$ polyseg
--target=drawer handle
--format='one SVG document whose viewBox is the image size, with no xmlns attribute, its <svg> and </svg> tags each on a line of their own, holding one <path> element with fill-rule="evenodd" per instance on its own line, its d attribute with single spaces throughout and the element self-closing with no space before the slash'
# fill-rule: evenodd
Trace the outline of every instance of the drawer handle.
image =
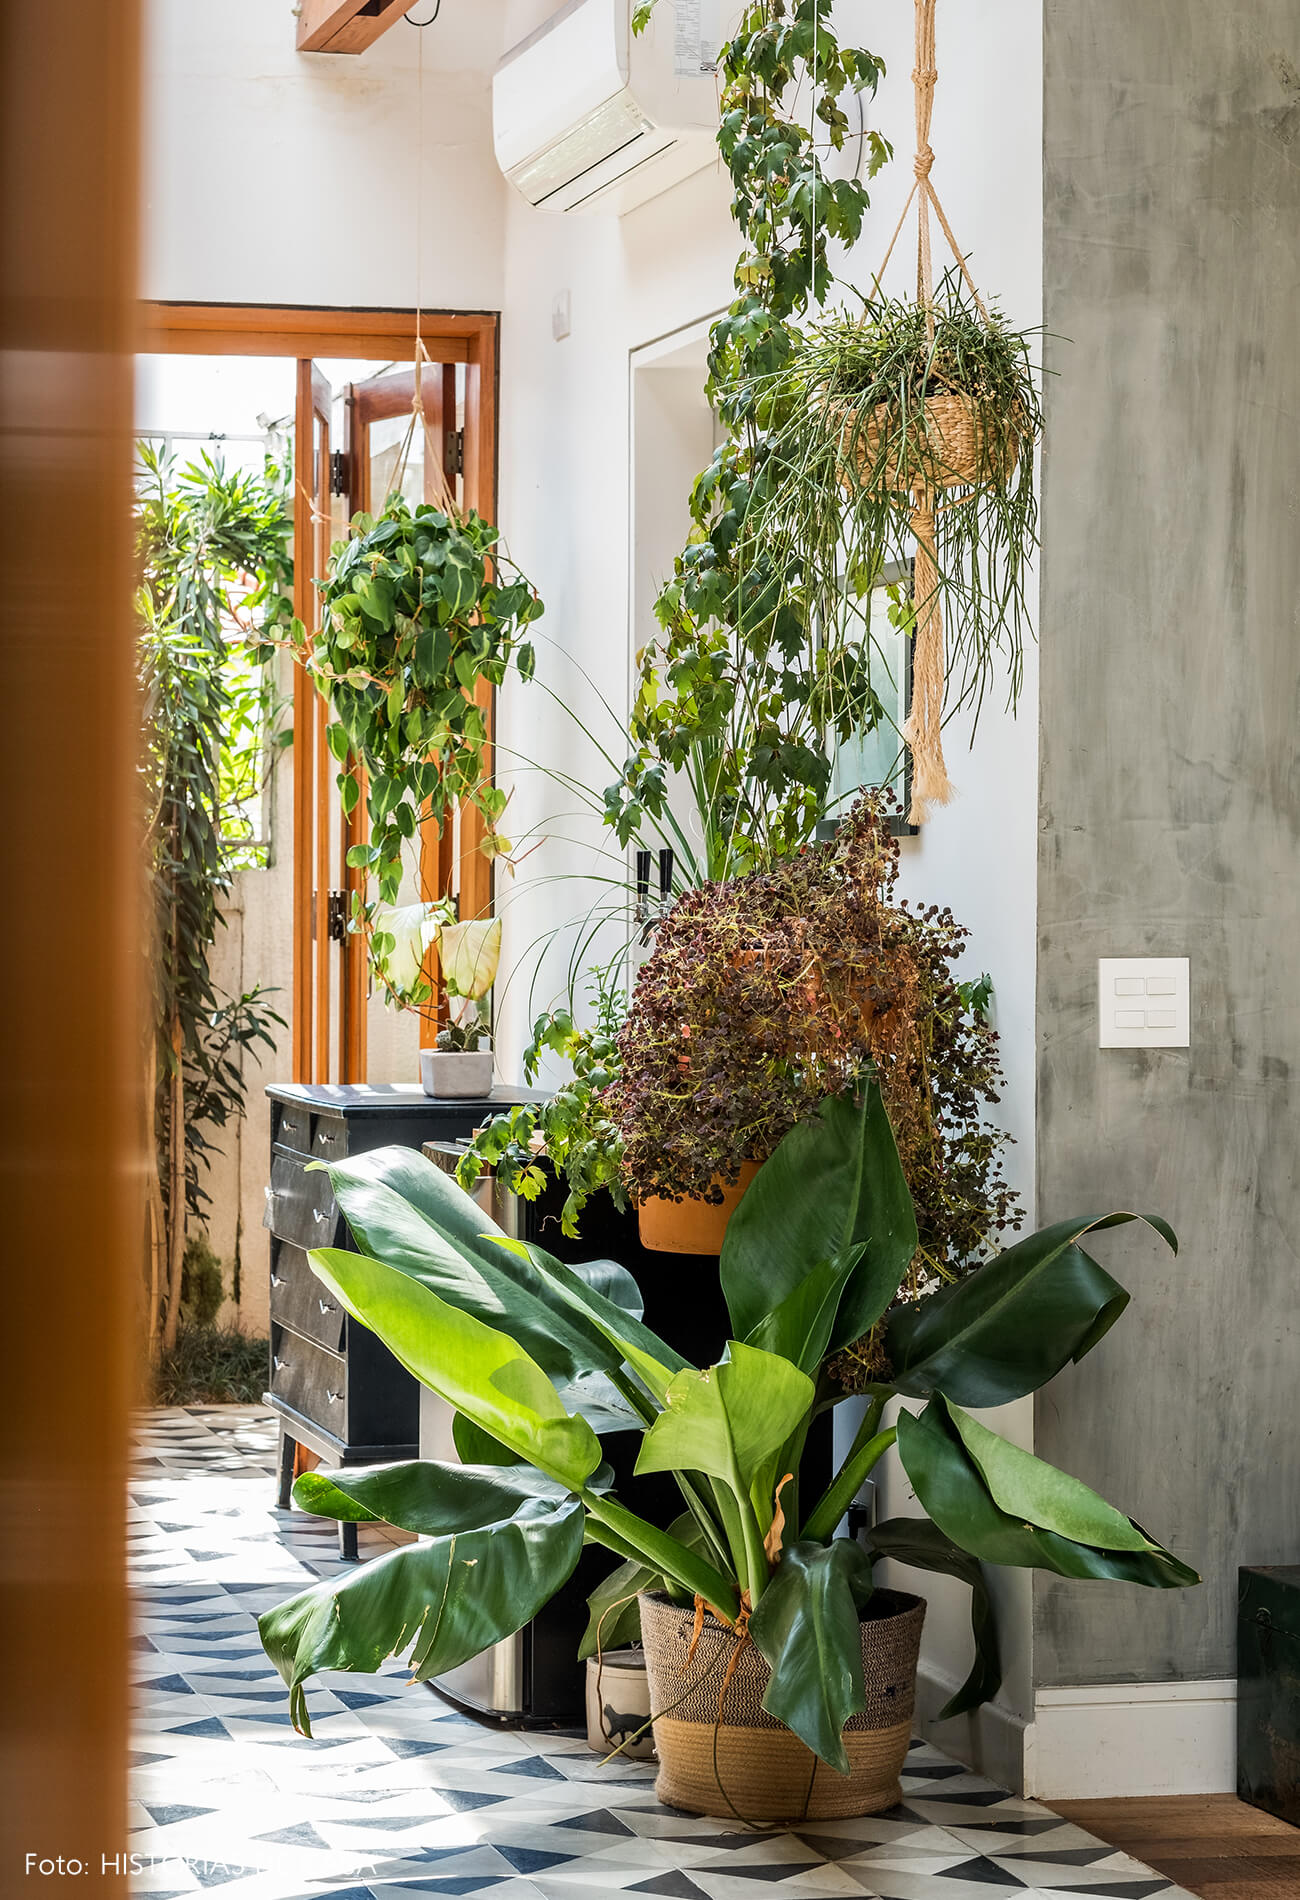
<svg viewBox="0 0 1300 1900">
<path fill-rule="evenodd" d="M 273 1287 L 278 1287 L 284 1283 L 283 1276 L 279 1275 L 273 1267 L 270 1271 L 270 1285 Z"/>
<path fill-rule="evenodd" d="M 290 1369 L 290 1362 L 282 1358 L 277 1355 L 273 1355 L 272 1363 L 274 1371 L 282 1371 Z"/>
<path fill-rule="evenodd" d="M 322 1299 L 318 1300 L 319 1309 L 322 1315 L 326 1315 L 337 1310 L 335 1303 Z"/>
<path fill-rule="evenodd" d="M 329 1224 L 334 1218 L 333 1210 L 312 1209 L 313 1220 L 318 1224 L 323 1226 Z"/>
<path fill-rule="evenodd" d="M 337 1392 L 332 1390 L 327 1389 L 326 1394 L 327 1400 L 331 1403 L 341 1402 L 345 1394 L 341 1391 Z"/>
</svg>

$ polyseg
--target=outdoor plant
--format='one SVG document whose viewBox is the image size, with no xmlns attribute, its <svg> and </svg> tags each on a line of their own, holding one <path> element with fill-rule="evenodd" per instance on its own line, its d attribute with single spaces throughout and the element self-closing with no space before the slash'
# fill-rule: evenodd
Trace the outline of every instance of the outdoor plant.
<svg viewBox="0 0 1300 1900">
<path fill-rule="evenodd" d="M 291 514 L 282 470 L 270 462 L 262 474 L 229 469 L 208 455 L 181 471 L 143 442 L 136 510 L 139 574 L 136 601 L 144 741 L 141 754 L 142 847 L 151 923 L 147 948 L 153 1017 L 145 1061 L 154 1159 L 147 1185 L 147 1309 L 151 1357 L 175 1347 L 181 1316 L 188 1223 L 201 1221 L 208 1201 L 202 1177 L 221 1134 L 245 1114 L 247 1058 L 275 1049 L 274 1031 L 284 1024 L 262 986 L 228 997 L 214 983 L 210 965 L 234 873 L 249 862 L 247 806 L 259 784 L 268 739 L 269 689 L 252 657 L 291 617 Z"/>
<path fill-rule="evenodd" d="M 945 1713 L 977 1707 L 1000 1683 L 997 1641 L 980 1560 L 1168 1588 L 1196 1583 L 1196 1573 L 1084 1484 L 1014 1446 L 971 1414 L 1032 1392 L 1098 1344 L 1130 1296 L 1080 1245 L 1088 1233 L 1139 1217 L 1175 1247 L 1163 1221 L 1122 1213 L 1063 1220 L 1013 1245 L 958 1284 L 899 1299 L 918 1242 L 915 1217 L 877 1082 L 865 1075 L 786 1136 L 732 1216 L 720 1267 L 732 1333 L 712 1367 L 698 1368 L 643 1324 L 635 1281 L 610 1261 L 572 1268 L 496 1229 L 450 1179 L 413 1152 L 389 1147 L 327 1169 L 360 1252 L 314 1251 L 312 1269 L 357 1322 L 370 1326 L 409 1370 L 453 1409 L 463 1465 L 419 1461 L 365 1472 L 312 1472 L 297 1479 L 295 1499 L 317 1516 L 395 1524 L 422 1539 L 314 1586 L 260 1617 L 261 1640 L 288 1687 L 294 1725 L 311 1733 L 304 1684 L 321 1669 L 373 1671 L 400 1652 L 419 1681 L 453 1668 L 523 1626 L 572 1573 L 585 1541 L 611 1550 L 621 1567 L 596 1593 L 588 1647 L 614 1644 L 638 1593 L 659 1589 L 730 1634 L 731 1653 L 753 1644 L 771 1668 L 763 1706 L 834 1770 L 847 1768 L 843 1725 L 866 1700 L 858 1633 L 881 1557 L 957 1576 L 971 1586 L 975 1663 Z M 797 1474 L 815 1413 L 845 1396 L 824 1370 L 828 1355 L 884 1322 L 882 1369 L 847 1458 L 821 1496 L 803 1495 Z M 894 1444 L 925 1516 L 877 1524 L 863 1543 L 837 1534 L 849 1502 Z M 638 1434 L 637 1471 L 672 1473 L 684 1508 L 670 1527 L 645 1518 L 617 1497 L 600 1434 Z M 896 1394 L 923 1404 L 884 1426 L 883 1408 Z"/>
</svg>

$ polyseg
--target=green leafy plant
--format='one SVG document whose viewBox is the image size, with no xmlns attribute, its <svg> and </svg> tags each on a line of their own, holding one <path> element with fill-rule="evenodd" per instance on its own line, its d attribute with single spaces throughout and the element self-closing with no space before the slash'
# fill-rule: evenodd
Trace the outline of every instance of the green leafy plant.
<svg viewBox="0 0 1300 1900">
<path fill-rule="evenodd" d="M 596 974 L 594 1019 L 590 1027 L 578 1027 L 567 1010 L 548 1012 L 538 1018 L 524 1056 L 524 1076 L 530 1084 L 536 1081 L 544 1053 L 550 1052 L 570 1064 L 572 1074 L 548 1102 L 517 1106 L 488 1120 L 475 1134 L 457 1168 L 458 1183 L 468 1192 L 486 1168 L 505 1190 L 533 1202 L 543 1190 L 548 1179 L 542 1156 L 565 1182 L 566 1196 L 561 1212 L 562 1233 L 576 1238 L 580 1213 L 593 1194 L 605 1189 L 620 1209 L 627 1205 L 623 1169 L 623 1142 L 606 1104 L 619 1072 L 618 1032 L 626 1009 L 622 992 Z"/>
<path fill-rule="evenodd" d="M 746 7 L 720 58 L 723 85 L 718 145 L 733 184 L 732 213 L 742 236 L 733 303 L 711 332 L 708 393 L 727 436 L 693 489 L 691 537 L 655 607 L 663 636 L 643 653 L 631 728 L 633 749 L 606 795 L 607 818 L 625 844 L 645 813 L 663 814 L 672 780 L 682 777 L 701 817 L 708 879 L 764 866 L 810 837 L 826 809 L 834 745 L 874 726 L 883 715 L 870 681 L 870 652 L 834 609 L 840 584 L 805 566 L 801 552 L 755 506 L 792 475 L 778 447 L 790 397 L 780 375 L 800 345 L 799 318 L 827 297 L 832 281 L 827 245 L 857 240 L 869 199 L 863 178 L 828 176 L 826 158 L 844 151 L 852 132 L 844 100 L 874 90 L 884 67 L 870 52 L 840 44 L 831 20 L 831 0 L 761 0 Z M 877 133 L 862 133 L 860 169 L 873 176 L 890 151 Z"/>
<path fill-rule="evenodd" d="M 452 1180 L 411 1151 L 388 1148 L 327 1169 L 360 1252 L 314 1251 L 311 1267 L 339 1301 L 457 1414 L 455 1435 L 465 1465 L 426 1462 L 300 1477 L 294 1497 L 309 1512 L 346 1521 L 385 1520 L 422 1538 L 343 1577 L 320 1583 L 260 1617 L 261 1640 L 288 1687 L 294 1725 L 310 1734 L 304 1683 L 323 1668 L 371 1671 L 403 1652 L 416 1680 L 443 1673 L 519 1629 L 571 1575 L 585 1540 L 609 1548 L 622 1566 L 597 1593 L 588 1647 L 607 1638 L 611 1613 L 641 1591 L 660 1587 L 755 1645 L 772 1669 L 763 1705 L 832 1767 L 846 1770 L 842 1726 L 865 1702 L 858 1625 L 882 1557 L 961 1577 L 972 1589 L 975 1664 L 945 1713 L 974 1708 L 997 1690 L 1001 1669 L 980 1560 L 1161 1587 L 1191 1585 L 1196 1573 L 1084 1484 L 1011 1445 L 969 1412 L 1028 1394 L 1097 1345 L 1130 1297 L 1082 1248 L 1089 1232 L 1141 1217 L 1173 1247 L 1173 1233 L 1155 1217 L 1114 1214 L 1060 1222 L 1012 1246 L 960 1283 L 899 1303 L 898 1295 L 916 1248 L 916 1221 L 878 1086 L 868 1077 L 789 1132 L 732 1215 L 720 1268 L 732 1334 L 714 1365 L 700 1370 L 643 1323 L 636 1282 L 610 1261 L 572 1268 L 495 1230 Z M 841 1395 L 823 1376 L 826 1358 L 885 1318 L 887 1363 L 847 1457 L 822 1496 L 802 1496 L 796 1477 L 813 1415 Z M 893 1444 L 927 1518 L 877 1524 L 863 1545 L 836 1534 L 847 1507 Z M 684 1509 L 668 1530 L 617 1497 L 600 1434 L 639 1433 L 638 1471 L 671 1473 Z M 925 1403 L 884 1426 L 883 1405 L 896 1394 Z"/>
<path fill-rule="evenodd" d="M 533 676 L 535 655 L 525 631 L 543 612 L 541 601 L 502 547 L 498 530 L 475 513 L 425 504 L 413 508 L 396 492 L 378 517 L 355 516 L 352 538 L 336 545 L 322 590 L 323 626 L 317 637 L 296 629 L 300 656 L 331 705 L 327 742 L 340 767 L 338 781 L 345 814 L 354 810 L 364 794 L 370 823 L 370 842 L 351 848 L 349 863 L 374 875 L 380 907 L 396 905 L 403 878 L 403 853 L 427 820 L 443 826 L 457 805 L 464 802 L 481 814 L 485 829 L 482 849 L 490 856 L 510 851 L 497 828 L 508 800 L 492 780 L 488 761 L 489 729 L 481 689 L 501 684 L 511 666 L 525 681 Z M 354 899 L 353 926 L 369 936 L 374 931 L 377 905 Z M 411 991 L 401 1001 L 414 1008 L 429 1000 Z"/>
<path fill-rule="evenodd" d="M 148 957 L 154 1021 L 146 1058 L 156 1160 L 148 1185 L 148 1309 L 151 1352 L 174 1347 L 180 1322 L 188 1220 L 201 1220 L 208 1201 L 202 1178 L 217 1135 L 245 1113 L 247 1059 L 275 1049 L 274 1030 L 284 1024 L 260 985 L 235 998 L 219 993 L 211 975 L 211 959 L 234 872 L 245 861 L 246 831 L 230 824 L 232 784 L 247 786 L 248 763 L 233 755 L 264 750 L 269 734 L 250 709 L 249 697 L 263 704 L 262 689 L 249 686 L 250 651 L 268 651 L 291 616 L 290 512 L 283 471 L 270 462 L 262 475 L 232 470 L 208 455 L 179 473 L 148 444 L 141 444 L 136 514 L 140 576 L 136 599 L 144 742 L 141 758 L 143 859 L 152 910 Z"/>
<path fill-rule="evenodd" d="M 806 331 L 779 379 L 782 419 L 772 436 L 773 463 L 783 474 L 753 498 L 752 531 L 796 553 L 817 594 L 842 621 L 854 611 L 851 597 L 836 609 L 836 583 L 842 574 L 876 577 L 888 564 L 906 567 L 916 540 L 916 496 L 929 494 L 935 593 L 947 632 L 948 711 L 980 705 L 998 663 L 1004 666 L 1014 706 L 1022 674 L 1028 564 L 1038 537 L 1033 444 L 1041 429 L 1041 408 L 1032 368 L 1029 336 L 1010 329 L 995 311 L 979 310 L 955 269 L 943 279 L 932 306 L 875 294 L 857 314 L 827 314 Z M 927 401 L 955 397 L 971 427 L 958 474 Z"/>
</svg>

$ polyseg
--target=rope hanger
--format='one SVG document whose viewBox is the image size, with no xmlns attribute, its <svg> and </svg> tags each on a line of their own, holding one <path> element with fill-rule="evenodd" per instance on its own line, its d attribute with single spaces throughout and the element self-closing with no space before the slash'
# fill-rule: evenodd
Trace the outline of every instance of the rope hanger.
<svg viewBox="0 0 1300 1900">
<path fill-rule="evenodd" d="M 912 755 L 913 776 L 909 823 L 924 823 L 932 804 L 947 805 L 954 793 L 943 756 L 941 731 L 945 685 L 945 651 L 935 539 L 936 517 L 942 506 L 936 499 L 936 486 L 925 479 L 913 486 L 910 524 L 916 543 L 913 589 L 915 623 L 911 707 L 901 733 Z M 878 296 L 883 276 L 914 204 L 917 212 L 917 301 L 924 313 L 928 340 L 933 344 L 935 333 L 933 248 L 930 215 L 932 211 L 969 289 L 983 323 L 991 320 L 931 179 L 934 154 L 929 138 L 937 74 L 935 0 L 915 0 L 915 60 L 913 72 L 915 139 L 913 183 L 880 265 L 873 278 L 873 292 Z"/>
</svg>

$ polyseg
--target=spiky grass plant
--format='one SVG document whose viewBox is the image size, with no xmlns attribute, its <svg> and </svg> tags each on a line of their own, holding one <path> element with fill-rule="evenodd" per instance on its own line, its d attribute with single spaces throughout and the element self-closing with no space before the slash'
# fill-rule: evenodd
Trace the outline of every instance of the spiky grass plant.
<svg viewBox="0 0 1300 1900">
<path fill-rule="evenodd" d="M 809 328 L 783 376 L 772 380 L 767 406 L 769 424 L 744 528 L 756 545 L 798 554 L 809 594 L 822 602 L 827 616 L 851 614 L 888 565 L 908 563 L 917 544 L 914 516 L 919 496 L 933 509 L 937 595 L 947 635 L 948 711 L 980 703 L 998 671 L 1004 670 L 1013 707 L 1022 683 L 1028 566 L 1039 535 L 1033 447 L 1042 423 L 1028 334 L 1012 330 L 994 310 L 985 318 L 954 271 L 938 286 L 932 311 L 912 300 L 875 296 L 857 313 L 833 313 Z M 930 400 L 945 397 L 967 426 L 960 453 L 951 456 Z"/>
</svg>

